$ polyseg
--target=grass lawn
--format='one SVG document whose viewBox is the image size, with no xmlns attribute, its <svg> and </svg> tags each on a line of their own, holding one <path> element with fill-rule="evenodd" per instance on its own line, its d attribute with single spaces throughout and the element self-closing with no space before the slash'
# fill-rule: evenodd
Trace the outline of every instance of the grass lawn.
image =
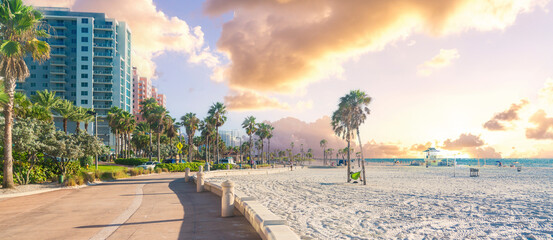
<svg viewBox="0 0 553 240">
<path fill-rule="evenodd" d="M 105 172 L 109 171 L 111 172 L 121 170 L 127 170 L 127 167 L 120 166 L 106 165 L 99 165 L 98 168 L 101 171 Z M 95 168 L 95 166 L 93 165 L 88 169 L 94 170 Z"/>
</svg>

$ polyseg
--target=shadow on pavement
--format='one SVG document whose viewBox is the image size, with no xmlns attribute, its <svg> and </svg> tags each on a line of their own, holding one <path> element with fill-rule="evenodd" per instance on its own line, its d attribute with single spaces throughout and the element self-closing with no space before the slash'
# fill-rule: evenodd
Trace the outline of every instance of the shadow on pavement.
<svg viewBox="0 0 553 240">
<path fill-rule="evenodd" d="M 148 224 L 159 223 L 168 222 L 183 221 L 183 219 L 171 219 L 169 220 L 162 220 L 154 221 L 136 222 L 131 223 L 115 224 L 97 225 L 93 225 L 81 226 L 75 228 L 100 228 L 116 226 L 135 225 Z"/>
</svg>

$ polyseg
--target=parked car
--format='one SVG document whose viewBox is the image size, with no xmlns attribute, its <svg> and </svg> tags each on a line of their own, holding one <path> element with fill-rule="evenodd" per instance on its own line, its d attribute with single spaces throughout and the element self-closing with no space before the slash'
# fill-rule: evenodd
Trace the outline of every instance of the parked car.
<svg viewBox="0 0 553 240">
<path fill-rule="evenodd" d="M 154 169 L 157 164 L 157 162 L 147 162 L 138 166 L 136 167 L 147 169 Z"/>
<path fill-rule="evenodd" d="M 166 159 L 161 162 L 165 163 L 177 163 L 177 159 Z"/>
<path fill-rule="evenodd" d="M 233 157 L 225 157 L 227 158 L 220 159 L 219 163 L 222 164 L 235 164 Z"/>
</svg>

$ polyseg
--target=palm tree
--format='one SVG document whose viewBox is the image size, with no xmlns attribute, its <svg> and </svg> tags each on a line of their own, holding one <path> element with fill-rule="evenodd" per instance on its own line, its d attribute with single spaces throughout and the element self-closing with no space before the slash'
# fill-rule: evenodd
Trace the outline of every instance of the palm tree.
<svg viewBox="0 0 553 240">
<path fill-rule="evenodd" d="M 12 135 L 15 86 L 17 81 L 24 81 L 30 74 L 24 58 L 30 55 L 34 61 L 42 62 L 46 60 L 50 57 L 50 46 L 44 41 L 36 39 L 40 37 L 46 38 L 49 35 L 42 29 L 37 28 L 43 17 L 42 13 L 29 6 L 24 5 L 22 0 L 2 0 L 0 6 L 0 36 L 2 43 L 0 46 L 0 75 L 4 78 L 3 82 L 6 94 L 8 95 L 8 101 L 4 108 L 5 127 L 4 128 L 4 167 L 3 188 L 14 188 L 13 177 Z"/>
<path fill-rule="evenodd" d="M 264 163 L 264 156 L 263 158 L 264 152 L 264 145 L 263 143 L 268 134 L 268 125 L 264 123 L 258 123 L 257 125 L 257 129 L 258 129 L 255 134 L 259 137 L 260 143 L 261 155 L 261 163 Z"/>
<path fill-rule="evenodd" d="M 148 118 L 150 114 L 156 106 L 158 106 L 157 100 L 154 98 L 149 98 L 140 102 L 141 108 L 140 112 L 141 112 L 142 117 L 147 120 L 148 124 L 150 124 L 150 130 L 153 130 L 154 126 L 153 127 L 149 120 L 148 122 Z M 149 150 L 149 161 L 151 161 L 153 152 L 152 149 L 152 135 L 153 131 L 151 131 L 148 133 L 150 137 Z"/>
<path fill-rule="evenodd" d="M 327 150 L 329 158 L 329 160 L 331 160 L 334 149 L 332 148 L 328 148 Z"/>
<path fill-rule="evenodd" d="M 169 117 L 166 121 L 166 135 L 169 139 L 169 144 L 171 148 L 171 159 L 174 155 L 175 157 L 173 148 L 172 139 L 178 135 L 177 128 L 178 130 L 179 124 L 174 122 L 176 119 Z"/>
<path fill-rule="evenodd" d="M 324 165 L 328 164 L 326 162 L 326 151 L 327 141 L 326 139 L 322 139 L 320 142 L 320 147 L 323 148 L 323 163 Z"/>
<path fill-rule="evenodd" d="M 123 111 L 122 111 L 119 117 L 119 130 L 122 134 L 123 142 L 123 153 L 125 158 L 129 158 L 130 156 L 130 148 L 129 150 L 131 138 L 130 134 L 133 132 L 136 125 L 136 121 L 134 115 L 130 114 L 129 112 Z"/>
<path fill-rule="evenodd" d="M 223 103 L 219 102 L 215 102 L 211 107 L 208 112 L 209 116 L 213 119 L 213 121 L 215 128 L 216 149 L 217 153 L 217 163 L 219 163 L 219 143 L 218 128 L 223 125 L 226 121 L 227 119 L 226 114 L 227 112 L 226 107 Z"/>
<path fill-rule="evenodd" d="M 199 126 L 201 133 L 202 137 L 204 137 L 206 146 L 205 148 L 206 154 L 206 162 L 210 162 L 209 152 L 210 148 L 210 137 L 213 136 L 214 128 L 212 119 L 208 116 L 207 116 L 204 120 L 200 122 Z"/>
<path fill-rule="evenodd" d="M 290 160 L 292 164 L 293 155 L 292 157 L 294 146 L 295 145 L 294 142 L 291 142 L 290 145 L 290 152 L 289 150 L 290 156 Z"/>
<path fill-rule="evenodd" d="M 91 114 L 88 113 L 90 112 L 94 112 L 94 109 L 89 108 L 85 108 L 85 114 L 82 120 L 84 123 L 84 128 L 88 133 L 88 127 L 91 122 L 95 121 L 95 116 Z"/>
<path fill-rule="evenodd" d="M 151 125 L 146 122 L 139 122 L 135 128 L 137 132 L 141 135 L 149 135 L 150 143 L 151 145 Z M 146 146 L 150 146 L 146 143 L 145 147 L 144 145 L 143 153 L 147 152 L 146 151 Z"/>
<path fill-rule="evenodd" d="M 108 117 L 108 125 L 109 125 L 112 132 L 115 136 L 115 151 L 116 155 L 118 155 L 120 151 L 119 152 L 120 148 L 121 145 L 119 141 L 119 133 L 120 125 L 119 127 L 121 115 L 123 111 L 123 110 L 119 108 L 114 106 L 108 112 L 107 119 Z"/>
<path fill-rule="evenodd" d="M 68 118 L 72 121 L 76 123 L 76 133 L 79 133 L 80 129 L 80 122 L 82 121 L 89 116 L 89 115 L 86 108 L 80 107 L 75 106 L 73 109 L 73 114 Z"/>
<path fill-rule="evenodd" d="M 54 108 L 55 111 L 62 117 L 63 123 L 63 129 L 66 134 L 67 134 L 67 125 L 68 119 L 71 119 L 75 113 L 75 107 L 71 101 L 67 100 L 61 100 Z"/>
<path fill-rule="evenodd" d="M 255 120 L 256 122 L 256 118 L 252 116 L 248 116 L 250 117 L 246 117 L 242 124 L 242 128 L 244 128 L 249 137 L 249 145 L 248 149 L 249 151 L 249 156 L 250 160 L 254 160 L 252 158 L 251 150 L 253 149 L 252 136 L 257 130 Z"/>
<path fill-rule="evenodd" d="M 268 124 L 267 125 L 266 129 L 267 133 L 266 137 L 268 141 L 268 151 L 270 154 L 270 140 L 273 136 L 274 127 L 272 125 Z M 269 160 L 270 161 L 272 158 L 269 159 Z"/>
<path fill-rule="evenodd" d="M 362 156 L 362 145 L 359 133 L 359 127 L 366 119 L 366 115 L 370 113 L 370 112 L 367 106 L 370 103 L 371 99 L 367 94 L 359 90 L 353 90 L 345 96 L 340 98 L 338 109 L 333 113 L 332 120 L 332 125 L 333 129 L 338 136 L 342 136 L 347 142 L 347 148 L 348 176 L 348 182 L 350 182 L 350 151 L 351 153 L 350 141 L 354 134 L 353 131 L 355 130 L 358 136 L 359 144 L 361 148 L 361 154 Z M 364 161 L 362 163 L 363 179 L 363 183 L 366 184 Z M 360 157 L 363 159 L 363 156 Z"/>
<path fill-rule="evenodd" d="M 197 118 L 195 113 L 190 112 L 183 116 L 181 118 L 182 123 L 185 128 L 186 133 L 188 137 L 188 144 L 189 154 L 188 161 L 192 163 L 192 150 L 193 138 L 195 134 L 195 132 L 198 128 L 201 121 Z"/>
<path fill-rule="evenodd" d="M 31 96 L 31 101 L 35 104 L 44 108 L 46 111 L 51 112 L 60 101 L 61 99 L 55 95 L 57 93 L 55 92 L 51 92 L 46 89 L 43 91 L 38 91 L 37 90 L 36 95 Z M 51 121 L 53 120 L 53 116 L 51 116 Z"/>
<path fill-rule="evenodd" d="M 341 98 L 340 107 L 346 109 L 345 112 L 348 112 L 350 116 L 349 118 L 351 122 L 350 127 L 355 130 L 358 138 L 358 142 L 360 147 L 360 155 L 362 162 L 363 180 L 363 184 L 366 185 L 365 168 L 364 160 L 363 155 L 362 145 L 359 128 L 361 124 L 363 124 L 367 117 L 370 113 L 368 106 L 371 102 L 371 98 L 364 92 L 360 90 L 353 90 L 345 96 L 343 100 Z M 348 147 L 349 150 L 349 144 Z"/>
</svg>

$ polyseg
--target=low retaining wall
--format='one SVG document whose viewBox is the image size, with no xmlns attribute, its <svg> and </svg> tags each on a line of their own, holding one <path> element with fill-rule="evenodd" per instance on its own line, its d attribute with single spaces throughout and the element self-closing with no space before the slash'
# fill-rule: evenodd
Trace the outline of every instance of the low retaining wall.
<svg viewBox="0 0 553 240">
<path fill-rule="evenodd" d="M 299 236 L 290 229 L 286 220 L 283 219 L 273 213 L 254 198 L 246 195 L 239 191 L 235 190 L 235 198 L 234 207 L 244 215 L 244 216 L 264 240 L 300 240 Z M 290 171 L 285 168 L 276 168 L 274 169 L 242 170 L 232 170 L 220 171 L 206 172 L 206 179 L 204 183 L 204 189 L 220 196 L 222 195 L 222 187 L 218 184 L 208 181 L 209 177 L 231 176 L 242 175 L 254 175 L 276 173 Z M 192 177 L 196 183 L 196 175 L 192 176 Z"/>
</svg>

